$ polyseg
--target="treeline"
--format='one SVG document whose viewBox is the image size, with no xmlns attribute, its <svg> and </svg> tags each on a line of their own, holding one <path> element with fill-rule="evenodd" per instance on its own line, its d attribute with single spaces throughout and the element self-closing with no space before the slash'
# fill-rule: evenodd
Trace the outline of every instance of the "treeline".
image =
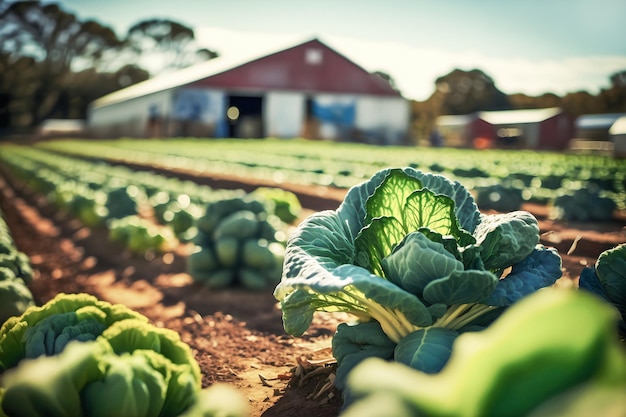
<svg viewBox="0 0 626 417">
<path fill-rule="evenodd" d="M 146 19 L 132 26 L 123 37 L 118 36 L 111 28 L 97 21 L 80 19 L 56 4 L 31 1 L 15 2 L 0 0 L 0 134 L 27 133 L 46 119 L 55 118 L 85 119 L 90 102 L 106 94 L 147 79 L 152 74 L 185 67 L 218 56 L 215 51 L 199 47 L 192 29 L 181 23 L 162 19 Z M 611 86 L 595 96 L 583 91 L 568 94 L 562 97 L 549 93 L 534 98 L 521 94 L 508 95 L 499 90 L 489 76 L 477 69 L 470 71 L 455 70 L 436 80 L 434 94 L 424 102 L 412 101 L 413 138 L 427 137 L 437 116 L 445 114 L 465 114 L 477 111 L 551 107 L 558 106 L 575 116 L 592 113 L 626 112 L 626 70 L 609 76 Z M 389 82 L 394 85 L 393 79 L 385 74 L 379 73 Z"/>
<path fill-rule="evenodd" d="M 603 89 L 595 96 L 585 91 L 573 92 L 561 97 L 552 93 L 546 93 L 536 97 L 519 94 L 508 95 L 498 89 L 491 77 L 479 70 L 463 71 L 457 69 L 448 74 L 437 79 L 435 83 L 435 92 L 424 102 L 412 101 L 413 137 L 418 138 L 427 138 L 434 126 L 435 119 L 441 115 L 462 115 L 480 111 L 530 109 L 538 108 L 559 107 L 574 117 L 584 114 L 615 113 L 626 113 L 626 69 L 608 76 L 610 87 Z"/>
<path fill-rule="evenodd" d="M 101 96 L 149 78 L 150 74 L 185 67 L 198 62 L 216 57 L 218 53 L 197 46 L 192 28 L 171 20 L 149 19 L 139 22 L 128 30 L 124 37 L 120 37 L 109 27 L 93 20 L 81 20 L 74 14 L 66 11 L 56 4 L 28 1 L 11 3 L 0 0 L 0 133 L 14 133 L 27 132 L 45 119 L 54 118 L 85 119 L 89 102 Z"/>
</svg>

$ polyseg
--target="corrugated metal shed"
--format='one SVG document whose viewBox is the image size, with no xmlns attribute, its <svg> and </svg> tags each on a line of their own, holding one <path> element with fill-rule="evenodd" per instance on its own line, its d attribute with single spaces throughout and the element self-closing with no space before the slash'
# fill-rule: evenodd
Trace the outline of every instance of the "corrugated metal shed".
<svg viewBox="0 0 626 417">
<path fill-rule="evenodd" d="M 478 113 L 478 117 L 494 125 L 510 124 L 514 124 L 537 123 L 548 119 L 562 112 L 562 109 L 557 107 L 553 108 L 529 109 L 520 110 L 500 111 L 484 111 Z"/>
<path fill-rule="evenodd" d="M 613 145 L 613 155 L 617 157 L 626 158 L 626 116 L 622 116 L 614 122 L 609 130 L 610 139 Z"/>
<path fill-rule="evenodd" d="M 626 114 L 622 113 L 606 113 L 604 114 L 588 114 L 579 116 L 576 121 L 576 128 L 582 130 L 587 130 L 604 129 L 608 130 L 619 118 L 626 115 Z"/>
<path fill-rule="evenodd" d="M 626 135 L 626 116 L 622 116 L 617 119 L 611 126 L 609 130 L 609 134 L 612 135 Z"/>
<path fill-rule="evenodd" d="M 504 111 L 485 111 L 459 116 L 442 116 L 437 119 L 436 125 L 442 132 L 451 146 L 498 147 L 511 147 L 535 149 L 565 149 L 572 135 L 572 119 L 560 108 L 529 109 Z M 456 141 L 455 137 L 462 138 Z"/>
</svg>

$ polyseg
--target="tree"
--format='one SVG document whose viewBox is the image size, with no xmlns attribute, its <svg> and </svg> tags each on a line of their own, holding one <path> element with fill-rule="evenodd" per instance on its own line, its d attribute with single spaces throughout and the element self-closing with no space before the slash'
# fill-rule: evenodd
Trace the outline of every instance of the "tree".
<svg viewBox="0 0 626 417">
<path fill-rule="evenodd" d="M 140 81 L 146 80 L 149 76 L 147 71 L 134 65 L 127 65 L 114 72 L 102 73 L 93 68 L 91 68 L 78 72 L 71 73 L 72 81 L 64 91 L 64 96 L 65 100 L 61 100 L 53 113 L 53 117 L 62 117 L 83 119 L 87 117 L 87 113 L 88 105 L 93 101 L 109 93 L 123 88 Z"/>
<path fill-rule="evenodd" d="M 125 41 L 136 53 L 144 67 L 150 68 L 152 73 L 157 73 L 186 67 L 196 63 L 212 59 L 218 56 L 217 52 L 205 48 L 201 48 L 196 44 L 194 31 L 186 25 L 167 19 L 149 19 L 138 22 L 130 28 Z"/>
<path fill-rule="evenodd" d="M 600 92 L 599 97 L 607 109 L 610 109 L 611 112 L 626 112 L 626 70 L 625 70 L 612 74 L 609 78 L 612 86 L 608 89 Z"/>
<path fill-rule="evenodd" d="M 0 84 L 3 88 L 2 94 L 8 95 L 21 105 L 16 109 L 13 102 L 8 109 L 12 126 L 37 125 L 52 114 L 72 77 L 67 77 L 75 67 L 97 66 L 110 50 L 122 48 L 123 44 L 111 29 L 94 21 L 81 22 L 73 14 L 65 12 L 57 4 L 42 4 L 38 2 L 16 2 L 4 7 L 0 13 L 0 51 L 6 64 L 6 70 L 0 74 Z M 24 77 L 29 77 L 29 82 L 11 83 L 11 79 L 20 79 L 24 82 Z"/>
<path fill-rule="evenodd" d="M 440 93 L 443 97 L 441 110 L 442 114 L 460 115 L 472 113 L 477 111 L 500 110 L 506 110 L 511 108 L 507 96 L 496 87 L 494 81 L 482 71 L 477 69 L 466 71 L 456 69 L 446 75 L 435 80 L 436 92 Z"/>
</svg>

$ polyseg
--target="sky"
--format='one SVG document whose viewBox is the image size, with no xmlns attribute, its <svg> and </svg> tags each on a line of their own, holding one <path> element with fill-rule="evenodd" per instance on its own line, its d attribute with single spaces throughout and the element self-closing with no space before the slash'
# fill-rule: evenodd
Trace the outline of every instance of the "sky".
<svg viewBox="0 0 626 417">
<path fill-rule="evenodd" d="M 424 101 L 433 93 L 435 80 L 457 68 L 463 70 L 480 69 L 494 80 L 496 87 L 507 94 L 522 93 L 533 96 L 549 92 L 560 95 L 583 90 L 593 94 L 610 86 L 609 75 L 626 68 L 626 0 L 306 0 L 66 0 L 58 1 L 64 10 L 75 13 L 80 19 L 94 19 L 113 29 L 122 37 L 135 22 L 150 18 L 169 18 L 193 28 L 200 45 L 216 51 L 227 59 L 270 53 L 316 37 L 369 71 L 383 71 L 390 75 L 403 95 L 410 99 Z"/>
</svg>

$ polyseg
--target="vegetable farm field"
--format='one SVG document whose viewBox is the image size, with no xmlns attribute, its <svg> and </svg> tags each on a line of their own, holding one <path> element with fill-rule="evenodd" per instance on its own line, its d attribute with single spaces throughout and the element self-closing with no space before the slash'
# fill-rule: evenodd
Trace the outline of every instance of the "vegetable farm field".
<svg viewBox="0 0 626 417">
<path fill-rule="evenodd" d="M 121 304 L 147 317 L 155 327 L 174 330 L 188 346 L 200 367 L 202 388 L 224 383 L 240 392 L 249 416 L 279 417 L 298 416 L 333 417 L 343 415 L 342 387 L 351 382 L 360 395 L 370 395 L 373 388 L 345 378 L 348 359 L 338 365 L 331 346 L 341 349 L 336 332 L 355 317 L 344 308 L 331 306 L 315 309 L 304 305 L 323 305 L 330 297 L 315 298 L 316 285 L 299 282 L 319 265 L 328 270 L 326 258 L 349 252 L 340 231 L 331 225 L 362 226 L 363 238 L 354 243 L 357 252 L 376 245 L 407 248 L 414 242 L 399 231 L 397 240 L 380 243 L 373 234 L 380 227 L 384 236 L 394 235 L 389 225 L 375 226 L 333 216 L 346 200 L 366 192 L 356 188 L 378 178 L 376 185 L 361 189 L 384 194 L 367 205 L 366 221 L 392 215 L 385 212 L 404 186 L 403 197 L 412 204 L 457 214 L 458 224 L 443 217 L 430 221 L 402 220 L 412 230 L 434 229 L 424 235 L 448 251 L 445 262 L 455 262 L 458 277 L 467 272 L 499 282 L 493 271 L 514 276 L 527 261 L 525 257 L 493 266 L 496 256 L 479 260 L 480 254 L 507 246 L 505 239 L 494 243 L 479 237 L 476 251 L 461 249 L 475 241 L 468 233 L 480 219 L 493 219 L 495 229 L 506 223 L 530 225 L 536 243 L 526 243 L 528 257 L 550 256 L 557 266 L 541 286 L 574 287 L 606 251 L 626 243 L 626 160 L 594 155 L 577 155 L 517 150 L 483 150 L 393 147 L 297 140 L 225 140 L 180 138 L 163 140 L 149 139 L 92 140 L 60 139 L 27 144 L 0 143 L 0 210 L 17 249 L 29 258 L 33 273 L 28 285 L 35 305 L 43 305 L 62 293 L 87 293 L 112 304 Z M 393 269 L 394 253 L 381 261 L 374 251 L 353 262 L 383 277 Z M 433 318 L 445 321 L 450 311 L 435 313 L 436 306 L 464 304 L 469 300 L 443 302 L 438 299 L 427 306 Z M 407 334 L 388 329 L 379 315 L 372 314 L 374 321 L 362 324 L 380 323 L 386 335 L 396 344 Z M 418 203 L 410 192 L 423 182 L 429 190 Z M 452 193 L 438 182 L 439 175 L 456 182 Z M 343 336 L 363 348 L 367 342 L 354 342 L 347 331 Z M 478 207 L 470 215 L 460 210 L 474 205 Z M 0 376 L 2 369 L 2 337 L 0 333 Z M 506 343 L 492 332 L 493 343 Z M 356 314 L 361 318 L 370 313 L 366 308 Z M 371 362 L 370 373 L 383 364 Z M 430 383 L 420 375 L 414 383 Z M 344 415 L 360 415 L 355 407 Z M 364 368 L 359 375 L 367 380 L 368 370 Z M 451 250 L 451 235 L 458 241 Z M 306 292 L 305 301 L 295 297 Z M 310 325 L 304 316 L 312 315 Z"/>
</svg>

